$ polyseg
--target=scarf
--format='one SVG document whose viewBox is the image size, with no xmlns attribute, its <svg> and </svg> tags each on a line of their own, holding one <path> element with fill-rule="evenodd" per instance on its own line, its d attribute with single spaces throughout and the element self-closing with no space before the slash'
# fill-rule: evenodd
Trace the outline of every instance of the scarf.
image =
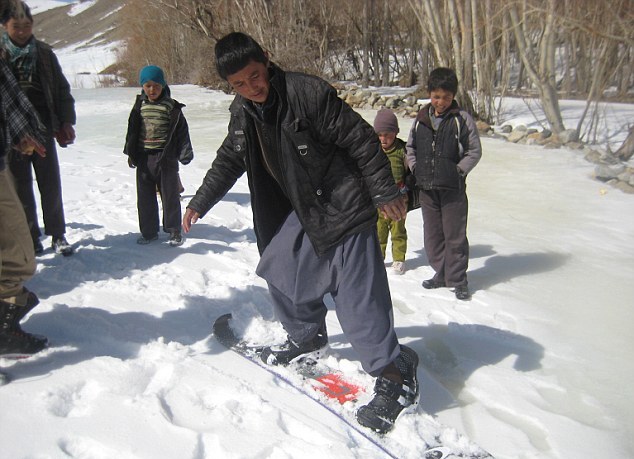
<svg viewBox="0 0 634 459">
<path fill-rule="evenodd" d="M 0 43 L 7 52 L 10 65 L 19 81 L 32 81 L 33 76 L 36 68 L 36 42 L 34 36 L 30 38 L 28 43 L 23 47 L 16 46 L 11 40 L 6 31 L 0 38 Z"/>
</svg>

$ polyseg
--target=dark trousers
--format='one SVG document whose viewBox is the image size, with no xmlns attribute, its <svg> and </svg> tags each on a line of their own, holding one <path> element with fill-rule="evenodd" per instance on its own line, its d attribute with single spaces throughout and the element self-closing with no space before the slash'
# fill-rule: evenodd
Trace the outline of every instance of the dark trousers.
<svg viewBox="0 0 634 459">
<path fill-rule="evenodd" d="M 356 352 L 365 371 L 375 377 L 400 354 L 400 348 L 394 328 L 392 305 L 388 281 L 375 227 L 348 236 L 338 245 L 320 257 L 317 256 L 295 213 L 292 212 L 263 253 L 256 272 L 268 282 L 270 293 L 274 301 L 275 313 L 289 335 L 296 343 L 311 339 L 320 329 L 324 329 L 327 308 L 323 301 L 325 294 L 330 294 L 335 302 L 337 316 L 345 335 Z"/>
<path fill-rule="evenodd" d="M 18 196 L 24 208 L 29 228 L 33 241 L 39 240 L 41 232 L 38 222 L 36 201 L 33 186 L 32 170 L 34 169 L 38 188 L 40 193 L 45 234 L 61 238 L 65 233 L 65 221 L 62 197 L 62 192 L 59 163 L 55 142 L 53 136 L 47 136 L 45 145 L 46 151 L 46 157 L 41 157 L 35 153 L 29 157 L 14 151 L 10 156 L 9 167 L 14 178 Z"/>
<path fill-rule="evenodd" d="M 420 190 L 420 198 L 424 227 L 424 247 L 429 263 L 435 272 L 434 280 L 445 282 L 448 287 L 453 287 L 467 284 L 467 272 L 469 257 L 469 245 L 466 233 L 468 210 L 468 202 L 465 188 L 461 190 Z"/>
<path fill-rule="evenodd" d="M 148 239 L 159 233 L 159 210 L 157 196 L 157 187 L 160 193 L 163 209 L 163 230 L 169 233 L 181 229 L 181 218 L 180 189 L 178 171 L 178 164 L 165 165 L 160 163 L 158 155 L 144 155 L 139 161 L 136 172 L 137 196 L 137 204 L 139 223 L 141 234 Z"/>
</svg>

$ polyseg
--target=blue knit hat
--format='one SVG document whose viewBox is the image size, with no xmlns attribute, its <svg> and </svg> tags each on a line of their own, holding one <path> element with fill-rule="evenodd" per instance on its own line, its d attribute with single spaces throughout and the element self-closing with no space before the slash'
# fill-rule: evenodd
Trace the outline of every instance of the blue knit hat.
<svg viewBox="0 0 634 459">
<path fill-rule="evenodd" d="M 150 65 L 145 67 L 140 71 L 139 76 L 139 81 L 142 86 L 149 81 L 153 81 L 159 84 L 164 87 L 166 86 L 163 70 L 159 67 L 154 65 Z"/>
</svg>

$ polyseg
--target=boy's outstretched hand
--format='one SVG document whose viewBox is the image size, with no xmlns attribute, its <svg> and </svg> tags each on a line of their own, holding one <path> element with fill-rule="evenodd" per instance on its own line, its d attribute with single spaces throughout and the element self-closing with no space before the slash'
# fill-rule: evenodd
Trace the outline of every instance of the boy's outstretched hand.
<svg viewBox="0 0 634 459">
<path fill-rule="evenodd" d="M 200 214 L 192 209 L 187 208 L 184 214 L 182 224 L 184 232 L 187 233 L 190 231 L 192 225 L 196 223 L 200 217 Z"/>
</svg>

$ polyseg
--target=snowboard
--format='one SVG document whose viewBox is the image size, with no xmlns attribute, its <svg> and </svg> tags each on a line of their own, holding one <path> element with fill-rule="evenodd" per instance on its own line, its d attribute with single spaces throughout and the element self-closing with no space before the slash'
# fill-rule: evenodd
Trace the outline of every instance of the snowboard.
<svg viewBox="0 0 634 459">
<path fill-rule="evenodd" d="M 392 453 L 386 439 L 389 435 L 380 435 L 359 425 L 354 417 L 348 414 L 351 410 L 345 410 L 342 405 L 354 408 L 359 396 L 364 395 L 364 388 L 348 380 L 345 374 L 322 363 L 311 359 L 304 359 L 287 366 L 271 366 L 264 363 L 260 357 L 263 347 L 251 346 L 235 334 L 230 323 L 232 317 L 229 313 L 221 316 L 216 320 L 213 326 L 213 335 L 220 344 L 257 365 L 275 376 L 299 392 L 307 396 L 340 419 L 389 457 L 395 459 L 399 457 Z M 474 454 L 464 454 L 444 446 L 438 437 L 437 443 L 434 447 L 429 446 L 420 457 L 424 459 L 451 459 L 455 458 L 470 459 L 494 459 L 487 452 L 478 448 L 479 452 Z M 297 378 L 288 377 L 289 372 L 294 372 L 310 383 L 309 388 L 297 382 Z"/>
<path fill-rule="evenodd" d="M 305 379 L 309 380 L 313 389 L 322 394 L 327 398 L 334 400 L 341 404 L 348 402 L 355 402 L 359 393 L 364 391 L 361 387 L 346 380 L 343 374 L 331 370 L 312 359 L 304 359 L 287 366 Z M 270 367 L 261 362 L 260 355 L 263 348 L 248 345 L 236 337 L 229 324 L 232 314 L 225 314 L 217 319 L 213 327 L 213 334 L 222 345 L 253 361 L 268 370 Z"/>
</svg>

